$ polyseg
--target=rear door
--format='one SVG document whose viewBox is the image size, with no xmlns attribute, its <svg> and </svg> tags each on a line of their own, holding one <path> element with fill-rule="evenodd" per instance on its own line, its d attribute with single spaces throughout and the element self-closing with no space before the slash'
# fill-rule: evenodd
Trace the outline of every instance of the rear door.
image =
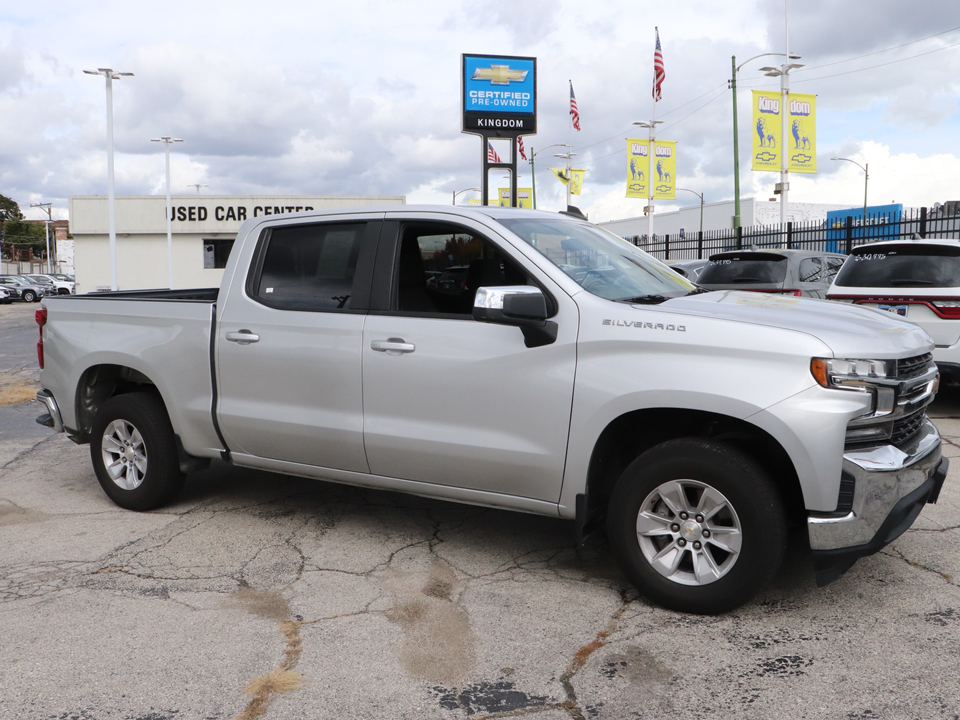
<svg viewBox="0 0 960 720">
<path fill-rule="evenodd" d="M 261 234 L 245 282 L 237 281 L 221 307 L 216 344 L 220 428 L 234 454 L 361 472 L 368 471 L 363 445 L 361 334 L 369 299 L 369 285 L 380 225 L 379 217 L 341 216 L 321 222 L 293 222 L 277 224 Z"/>
<path fill-rule="evenodd" d="M 575 303 L 538 270 L 524 266 L 503 238 L 474 221 L 460 218 L 450 223 L 443 214 L 414 216 L 398 213 L 387 217 L 380 245 L 371 311 L 366 321 L 362 345 L 365 443 L 371 473 L 416 481 L 557 502 L 561 491 L 573 391 L 578 315 Z M 559 329 L 556 342 L 527 349 L 520 328 L 477 322 L 471 316 L 477 286 L 539 284 L 548 294 Z M 461 287 L 431 288 L 426 281 L 426 272 L 442 272 L 449 267 L 467 267 Z"/>
</svg>

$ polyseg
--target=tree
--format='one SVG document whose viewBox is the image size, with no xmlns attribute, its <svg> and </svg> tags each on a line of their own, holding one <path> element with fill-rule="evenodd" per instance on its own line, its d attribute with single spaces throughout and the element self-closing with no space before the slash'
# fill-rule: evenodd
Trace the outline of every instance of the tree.
<svg viewBox="0 0 960 720">
<path fill-rule="evenodd" d="M 8 219 L 13 220 L 22 220 L 24 217 L 17 202 L 1 194 L 0 195 L 0 225 L 3 225 Z"/>
<path fill-rule="evenodd" d="M 0 238 L 2 238 L 2 250 L 4 255 L 12 258 L 13 247 L 32 248 L 35 257 L 42 257 L 46 247 L 46 232 L 43 224 L 30 223 L 24 220 L 24 216 L 17 203 L 4 195 L 0 195 Z"/>
</svg>

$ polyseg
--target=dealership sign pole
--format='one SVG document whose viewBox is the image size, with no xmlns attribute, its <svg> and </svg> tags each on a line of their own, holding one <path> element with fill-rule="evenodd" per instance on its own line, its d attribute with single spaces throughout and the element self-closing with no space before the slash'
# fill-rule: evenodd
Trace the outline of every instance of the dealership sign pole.
<svg viewBox="0 0 960 720">
<path fill-rule="evenodd" d="M 483 206 L 489 203 L 489 169 L 494 168 L 508 169 L 510 176 L 510 204 L 517 208 L 517 137 L 535 135 L 537 130 L 536 99 L 536 58 L 528 57 L 462 54 L 461 59 L 462 76 L 461 87 L 462 132 L 479 135 L 481 139 L 482 173 L 481 186 Z M 494 138 L 509 139 L 511 147 L 509 162 L 502 162 L 489 141 Z"/>
</svg>

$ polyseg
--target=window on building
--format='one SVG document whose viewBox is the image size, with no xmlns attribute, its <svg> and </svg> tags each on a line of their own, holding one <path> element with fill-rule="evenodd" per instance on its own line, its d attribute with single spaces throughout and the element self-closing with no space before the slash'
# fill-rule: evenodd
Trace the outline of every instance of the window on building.
<svg viewBox="0 0 960 720">
<path fill-rule="evenodd" d="M 220 269 L 225 268 L 231 251 L 234 244 L 234 238 L 228 239 L 203 239 L 204 251 L 204 269 Z"/>
</svg>

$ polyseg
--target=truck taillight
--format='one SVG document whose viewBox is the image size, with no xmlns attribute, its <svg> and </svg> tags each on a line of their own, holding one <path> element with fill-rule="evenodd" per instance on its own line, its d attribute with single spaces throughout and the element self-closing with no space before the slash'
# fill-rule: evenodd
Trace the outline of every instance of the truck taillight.
<svg viewBox="0 0 960 720">
<path fill-rule="evenodd" d="M 44 366 L 43 329 L 47 321 L 47 308 L 44 307 L 37 310 L 35 314 L 35 318 L 38 325 L 40 333 L 37 348 L 39 366 L 42 370 Z"/>
</svg>

